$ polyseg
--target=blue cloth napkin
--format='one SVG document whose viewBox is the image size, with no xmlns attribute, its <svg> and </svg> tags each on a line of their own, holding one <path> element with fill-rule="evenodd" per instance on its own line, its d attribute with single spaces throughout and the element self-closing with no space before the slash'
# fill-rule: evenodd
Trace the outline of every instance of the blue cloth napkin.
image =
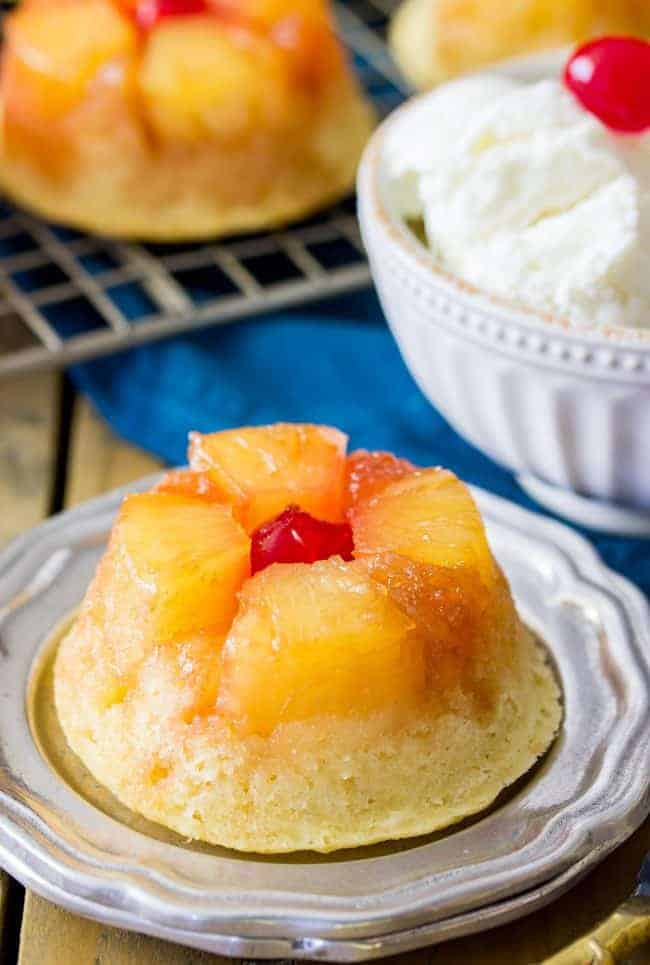
<svg viewBox="0 0 650 965">
<path fill-rule="evenodd" d="M 539 509 L 522 491 L 512 476 L 458 436 L 418 390 L 401 359 L 374 294 L 369 291 L 168 340 L 74 367 L 71 377 L 120 436 L 174 465 L 185 462 L 188 430 L 210 431 L 241 425 L 279 421 L 310 421 L 337 425 L 349 434 L 352 448 L 389 449 L 422 465 L 444 464 L 464 479 L 532 509 Z M 629 577 L 650 595 L 650 541 L 586 533 L 610 566 Z"/>
</svg>

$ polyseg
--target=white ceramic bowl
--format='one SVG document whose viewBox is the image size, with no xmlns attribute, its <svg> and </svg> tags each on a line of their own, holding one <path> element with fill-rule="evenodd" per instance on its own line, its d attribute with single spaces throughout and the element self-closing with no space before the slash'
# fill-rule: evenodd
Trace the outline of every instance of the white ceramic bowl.
<svg viewBox="0 0 650 965">
<path fill-rule="evenodd" d="M 650 533 L 650 329 L 574 329 L 560 321 L 484 294 L 443 271 L 435 258 L 406 226 L 391 204 L 385 160 L 387 139 L 400 136 L 400 126 L 411 122 L 427 94 L 405 103 L 380 126 L 369 143 L 359 170 L 358 189 L 361 226 L 373 276 L 386 317 L 409 369 L 427 398 L 440 410 L 458 432 L 498 462 L 513 470 L 526 490 L 540 502 L 578 522 L 611 531 Z"/>
</svg>

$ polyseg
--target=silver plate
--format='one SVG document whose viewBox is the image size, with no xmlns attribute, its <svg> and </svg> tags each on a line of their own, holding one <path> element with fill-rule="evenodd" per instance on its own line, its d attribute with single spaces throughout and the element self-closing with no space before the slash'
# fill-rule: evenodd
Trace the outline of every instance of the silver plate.
<svg viewBox="0 0 650 965">
<path fill-rule="evenodd" d="M 280 957 L 360 960 L 395 953 L 513 919 L 554 898 L 629 835 L 650 811 L 650 616 L 640 591 L 605 567 L 587 543 L 565 527 L 525 511 L 483 491 L 475 491 L 495 553 L 508 574 L 523 618 L 547 642 L 564 690 L 565 718 L 562 733 L 546 760 L 501 803 L 479 819 L 445 835 L 323 858 L 299 854 L 288 860 L 244 856 L 216 848 L 197 847 L 91 803 L 92 797 L 79 794 L 45 758 L 29 721 L 38 668 L 53 630 L 79 603 L 103 547 L 122 491 L 104 496 L 49 521 L 12 544 L 0 558 L 0 862 L 25 885 L 77 913 L 214 952 L 245 957 Z"/>
</svg>

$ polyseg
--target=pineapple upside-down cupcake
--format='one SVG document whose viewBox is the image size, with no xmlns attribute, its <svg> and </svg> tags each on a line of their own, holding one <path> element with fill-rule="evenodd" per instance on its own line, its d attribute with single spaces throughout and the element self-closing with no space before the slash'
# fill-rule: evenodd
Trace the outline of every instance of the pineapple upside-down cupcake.
<svg viewBox="0 0 650 965">
<path fill-rule="evenodd" d="M 330 850 L 426 833 L 480 811 L 533 765 L 550 744 L 561 720 L 558 688 L 541 650 L 519 619 L 505 579 L 491 553 L 479 512 L 466 486 L 445 469 L 420 469 L 387 453 L 356 452 L 346 458 L 346 436 L 331 427 L 280 424 L 190 437 L 190 468 L 169 472 L 152 491 L 126 497 L 117 516 L 108 547 L 73 626 L 59 648 L 55 666 L 55 704 L 69 744 L 93 774 L 131 809 L 188 837 L 247 851 Z"/>
<path fill-rule="evenodd" d="M 372 125 L 372 116 L 336 38 L 326 0 L 26 0 L 6 19 L 1 72 L 2 135 L 0 142 L 0 185 L 10 196 L 47 217 L 107 235 L 170 241 L 261 229 L 298 219 L 344 195 L 352 187 L 358 158 Z"/>
</svg>

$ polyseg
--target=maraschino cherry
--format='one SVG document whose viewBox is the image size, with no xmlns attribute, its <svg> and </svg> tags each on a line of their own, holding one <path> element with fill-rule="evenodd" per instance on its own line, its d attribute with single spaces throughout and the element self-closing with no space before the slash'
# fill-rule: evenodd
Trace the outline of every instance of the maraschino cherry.
<svg viewBox="0 0 650 965">
<path fill-rule="evenodd" d="M 255 573 L 274 563 L 312 563 L 338 554 L 345 560 L 351 560 L 354 548 L 351 526 L 347 523 L 332 523 L 319 520 L 295 506 L 290 506 L 278 516 L 261 526 L 252 534 L 251 553 L 251 571 Z"/>
<path fill-rule="evenodd" d="M 585 108 L 596 116 L 609 128 L 620 133 L 639 133 L 650 127 L 650 43 L 633 37 L 604 37 L 587 43 L 577 49 L 567 63 L 564 74 L 564 82 Z"/>
<path fill-rule="evenodd" d="M 139 0 L 135 10 L 135 18 L 139 26 L 143 29 L 152 29 L 159 21 L 168 17 L 201 14 L 207 12 L 209 8 L 207 0 Z"/>
</svg>

